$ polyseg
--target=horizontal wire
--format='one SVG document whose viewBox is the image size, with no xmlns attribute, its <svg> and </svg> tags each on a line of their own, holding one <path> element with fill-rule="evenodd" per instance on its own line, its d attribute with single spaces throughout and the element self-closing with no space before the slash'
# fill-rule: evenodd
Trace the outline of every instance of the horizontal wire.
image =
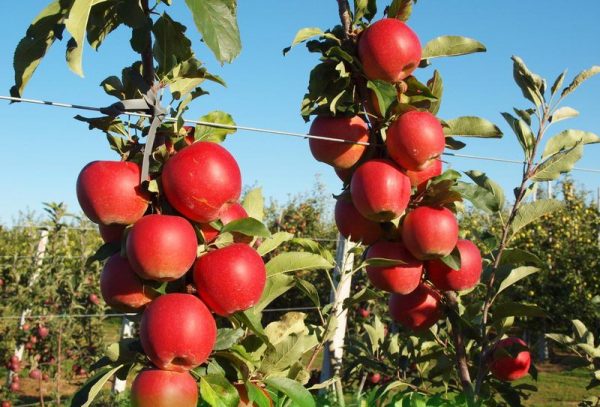
<svg viewBox="0 0 600 407">
<path fill-rule="evenodd" d="M 187 119 L 183 119 L 184 122 L 231 130 L 241 130 L 271 134 L 298 137 L 308 139 L 314 139 L 367 146 L 372 145 L 368 142 L 360 142 L 336 138 L 322 136 L 318 136 L 302 133 L 285 131 L 238 125 L 229 125 L 218 123 L 194 120 Z M 101 112 L 100 108 L 89 106 L 33 99 L 21 98 L 0 95 L 0 100 L 6 100 L 14 102 L 21 102 L 59 107 Z M 445 152 L 442 155 L 454 157 L 480 160 L 519 164 L 524 164 L 524 161 L 507 159 L 495 157 L 491 157 Z M 574 167 L 572 170 L 595 173 L 600 173 L 600 169 Z M 152 116 L 148 114 L 133 112 L 126 112 L 122 114 L 125 114 L 138 117 L 151 118 Z M 177 118 L 167 117 L 163 121 L 173 122 L 177 122 Z"/>
</svg>

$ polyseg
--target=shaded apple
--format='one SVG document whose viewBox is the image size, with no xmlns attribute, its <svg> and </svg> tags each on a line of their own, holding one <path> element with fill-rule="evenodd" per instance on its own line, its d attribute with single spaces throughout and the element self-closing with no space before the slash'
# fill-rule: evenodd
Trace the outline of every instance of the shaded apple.
<svg viewBox="0 0 600 407">
<path fill-rule="evenodd" d="M 116 224 L 127 225 L 135 222 L 142 217 L 147 209 L 149 199 L 141 190 L 140 183 L 141 171 L 139 166 L 135 163 L 123 161 L 95 161 L 88 164 L 83 168 L 78 177 L 76 187 L 78 201 L 83 211 L 92 222 L 107 225 Z"/>
<path fill-rule="evenodd" d="M 434 285 L 437 288 L 444 291 L 459 291 L 469 289 L 473 287 L 479 282 L 482 271 L 482 259 L 480 251 L 475 244 L 468 240 L 459 239 L 456 246 L 460 252 L 461 265 L 460 269 L 454 270 L 438 259 L 427 262 L 427 272 L 428 278 Z"/>
<path fill-rule="evenodd" d="M 264 263 L 260 255 L 252 248 L 246 244 L 235 243 L 226 247 L 214 250 L 200 257 L 194 265 L 194 280 L 198 294 L 208 307 L 218 315 L 225 316 L 250 308 L 258 302 L 262 294 L 266 281 L 266 271 Z"/>
<path fill-rule="evenodd" d="M 365 121 L 358 116 L 350 117 L 340 117 L 318 116 L 312 123 L 309 133 L 310 135 L 326 137 L 357 142 L 369 142 L 369 130 Z M 309 142 L 310 149 L 313 156 L 316 160 L 330 165 L 338 169 L 348 169 L 355 165 L 361 157 L 366 149 L 365 145 L 331 141 L 311 138 Z"/>
<path fill-rule="evenodd" d="M 490 355 L 489 368 L 493 376 L 503 381 L 511 381 L 519 379 L 528 374 L 531 362 L 531 355 L 526 344 L 522 339 L 515 337 L 508 337 L 497 342 L 493 347 Z"/>
<path fill-rule="evenodd" d="M 225 225 L 235 220 L 246 218 L 249 216 L 241 204 L 236 202 L 231 204 L 224 206 L 219 213 L 219 220 Z M 215 240 L 219 233 L 217 229 L 213 228 L 210 224 L 206 223 L 199 225 L 206 243 L 209 243 Z M 234 241 L 247 241 L 248 239 L 253 240 L 251 237 L 240 234 L 234 234 Z"/>
<path fill-rule="evenodd" d="M 100 277 L 100 286 L 102 296 L 106 304 L 118 311 L 123 312 L 136 312 L 144 308 L 154 298 L 155 294 L 153 290 L 146 288 L 138 275 L 134 272 L 126 258 L 121 257 L 119 253 L 116 253 L 107 260 Z"/>
<path fill-rule="evenodd" d="M 131 391 L 131 402 L 133 407 L 196 407 L 198 400 L 198 384 L 189 372 L 178 372 L 155 369 L 145 369 L 138 373 L 132 384 Z"/>
<path fill-rule="evenodd" d="M 99 224 L 99 232 L 104 242 L 107 243 L 120 242 L 123 236 L 123 233 L 125 229 L 126 225 L 121 225 L 117 224 L 109 225 Z"/>
<path fill-rule="evenodd" d="M 143 313 L 140 326 L 140 339 L 145 353 L 153 364 L 160 369 L 181 372 L 195 368 L 206 361 L 214 346 L 216 338 L 216 322 L 206 305 L 198 298 L 189 294 L 173 293 L 163 295 L 152 301 Z"/>
<path fill-rule="evenodd" d="M 408 213 L 405 218 L 402 225 L 402 240 L 411 253 L 418 259 L 425 260 L 445 256 L 451 253 L 455 247 L 458 240 L 458 223 L 454 214 L 446 208 L 438 207 L 421 206 Z"/>
<path fill-rule="evenodd" d="M 380 224 L 364 217 L 359 213 L 350 199 L 341 196 L 337 201 L 335 207 L 335 222 L 340 233 L 346 238 L 354 242 L 361 242 L 367 245 L 372 244 L 383 237 L 383 231 Z"/>
<path fill-rule="evenodd" d="M 425 188 L 429 180 L 442 174 L 442 161 L 439 159 L 433 159 L 426 167 L 419 171 L 414 171 L 406 170 L 405 173 L 409 178 L 411 182 L 411 186 L 416 187 L 418 192 L 422 192 Z"/>
<path fill-rule="evenodd" d="M 420 282 L 423 272 L 423 263 L 413 257 L 411 253 L 406 249 L 402 243 L 386 241 L 382 240 L 369 247 L 366 256 L 367 259 L 378 258 L 401 261 L 403 264 L 387 266 L 368 266 L 366 269 L 368 278 L 373 286 L 382 290 L 393 293 L 407 294 L 416 289 Z"/>
<path fill-rule="evenodd" d="M 443 313 L 440 294 L 426 284 L 421 283 L 417 288 L 409 294 L 405 295 L 395 293 L 390 295 L 389 304 L 390 313 L 393 320 L 399 323 L 406 328 L 415 331 L 423 331 L 432 326 L 442 317 Z"/>
</svg>

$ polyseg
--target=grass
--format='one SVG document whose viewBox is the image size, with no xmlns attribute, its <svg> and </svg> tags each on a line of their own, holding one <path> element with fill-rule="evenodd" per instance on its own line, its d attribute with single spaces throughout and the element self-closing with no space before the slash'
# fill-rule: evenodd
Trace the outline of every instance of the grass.
<svg viewBox="0 0 600 407">
<path fill-rule="evenodd" d="M 515 383 L 526 383 L 538 386 L 538 391 L 532 394 L 529 400 L 525 401 L 523 405 L 530 406 L 542 406 L 546 407 L 571 406 L 577 406 L 579 402 L 588 397 L 596 394 L 600 394 L 600 390 L 595 392 L 586 390 L 586 386 L 590 381 L 591 376 L 590 371 L 582 368 L 570 371 L 558 369 L 556 365 L 540 365 L 537 384 L 530 376 Z"/>
</svg>

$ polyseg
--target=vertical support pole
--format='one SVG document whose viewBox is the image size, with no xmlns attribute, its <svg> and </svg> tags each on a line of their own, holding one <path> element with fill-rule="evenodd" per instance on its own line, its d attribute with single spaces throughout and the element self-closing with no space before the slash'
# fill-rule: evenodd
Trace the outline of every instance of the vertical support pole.
<svg viewBox="0 0 600 407">
<path fill-rule="evenodd" d="M 547 181 L 547 191 L 548 199 L 552 199 L 553 197 L 552 183 L 551 181 Z"/>
<path fill-rule="evenodd" d="M 123 339 L 132 338 L 134 334 L 134 322 L 130 320 L 126 317 L 122 317 L 122 321 L 120 338 Z M 126 387 L 126 380 L 121 380 L 115 376 L 115 380 L 113 384 L 113 393 L 121 393 L 125 391 Z"/>
<path fill-rule="evenodd" d="M 337 324 L 332 338 L 324 352 L 321 374 L 321 382 L 325 381 L 335 375 L 338 375 L 341 369 L 345 336 L 347 323 L 347 311 L 343 307 L 344 300 L 350 296 L 352 277 L 351 273 L 354 261 L 354 254 L 349 252 L 357 245 L 338 235 L 336 254 L 336 265 L 333 279 L 337 286 L 331 291 L 330 302 L 334 304 L 332 311 L 337 319 Z"/>
</svg>

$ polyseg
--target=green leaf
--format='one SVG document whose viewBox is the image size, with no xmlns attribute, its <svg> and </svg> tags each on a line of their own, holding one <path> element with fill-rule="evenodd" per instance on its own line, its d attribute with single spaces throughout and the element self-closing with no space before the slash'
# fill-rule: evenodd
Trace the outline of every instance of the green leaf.
<svg viewBox="0 0 600 407">
<path fill-rule="evenodd" d="M 289 336 L 293 334 L 303 334 L 306 330 L 305 320 L 306 318 L 306 314 L 301 312 L 289 312 L 284 314 L 279 321 L 275 321 L 268 324 L 264 331 L 273 345 L 276 345 Z"/>
<path fill-rule="evenodd" d="M 562 107 L 555 110 L 549 120 L 551 123 L 555 123 L 569 118 L 577 117 L 579 114 L 579 112 L 571 107 L 565 106 L 566 107 Z"/>
<path fill-rule="evenodd" d="M 266 385 L 286 394 L 293 403 L 294 407 L 316 407 L 316 404 L 310 392 L 297 382 L 287 378 L 281 377 L 270 377 L 264 380 Z"/>
<path fill-rule="evenodd" d="M 545 81 L 538 75 L 531 72 L 520 57 L 514 56 L 512 57 L 513 63 L 513 76 L 515 81 L 522 91 L 524 97 L 533 102 L 536 106 L 540 106 L 544 102 L 544 98 L 543 94 L 545 89 Z"/>
<path fill-rule="evenodd" d="M 453 270 L 460 270 L 461 266 L 461 260 L 460 253 L 458 249 L 458 247 L 455 247 L 452 252 L 448 255 L 440 258 L 439 260 L 441 261 Z"/>
<path fill-rule="evenodd" d="M 271 349 L 266 352 L 261 364 L 259 371 L 266 376 L 278 376 L 287 371 L 296 363 L 301 359 L 304 354 L 318 345 L 318 340 L 315 334 L 308 335 L 303 332 L 299 334 L 293 333 L 279 339 L 278 343 Z"/>
<path fill-rule="evenodd" d="M 397 101 L 397 91 L 394 85 L 390 83 L 383 81 L 375 80 L 377 81 L 367 81 L 367 88 L 371 89 L 374 93 L 376 97 L 379 109 L 382 116 L 386 116 L 386 114 L 391 106 Z"/>
<path fill-rule="evenodd" d="M 524 266 L 513 269 L 509 274 L 500 284 L 496 294 L 497 295 L 512 285 L 521 280 L 531 275 L 540 271 L 540 268 L 528 266 Z"/>
<path fill-rule="evenodd" d="M 315 286 L 311 283 L 305 280 L 300 278 L 296 278 L 296 285 L 300 291 L 302 291 L 311 301 L 317 308 L 321 306 L 318 292 Z"/>
<path fill-rule="evenodd" d="M 545 199 L 523 204 L 519 208 L 515 216 L 511 229 L 511 238 L 521 229 L 545 215 L 560 209 L 564 205 L 561 201 L 550 199 Z"/>
<path fill-rule="evenodd" d="M 75 394 L 71 400 L 71 407 L 87 407 L 91 405 L 97 395 L 112 376 L 125 365 L 121 364 L 111 368 L 105 368 L 101 370 L 87 381 Z"/>
<path fill-rule="evenodd" d="M 535 113 L 535 109 L 527 109 L 523 110 L 515 108 L 513 108 L 514 112 L 518 115 L 520 119 L 524 121 L 529 126 L 531 126 L 532 121 L 531 120 L 531 115 Z"/>
<path fill-rule="evenodd" d="M 530 157 L 533 151 L 533 147 L 535 144 L 535 136 L 532 131 L 528 124 L 524 121 L 516 118 L 508 113 L 501 113 L 515 134 L 524 152 L 526 157 Z"/>
<path fill-rule="evenodd" d="M 501 260 L 499 265 L 524 264 L 532 264 L 539 267 L 545 267 L 545 263 L 536 255 L 521 249 L 515 248 L 509 248 L 505 249 L 502 255 Z"/>
<path fill-rule="evenodd" d="M 488 120 L 482 118 L 469 116 L 465 116 L 445 121 L 448 126 L 443 128 L 445 135 L 450 136 L 476 137 L 483 138 L 501 138 L 503 134 L 497 126 Z"/>
<path fill-rule="evenodd" d="M 107 134 L 116 134 L 121 135 L 125 137 L 129 136 L 128 132 L 120 119 L 110 116 L 106 116 L 93 118 L 89 118 L 77 115 L 73 118 L 86 123 L 89 125 L 89 129 L 98 129 L 103 131 Z"/>
<path fill-rule="evenodd" d="M 459 150 L 465 147 L 467 145 L 466 144 L 462 142 L 451 137 L 446 136 L 445 139 L 445 146 L 447 149 L 454 150 Z"/>
<path fill-rule="evenodd" d="M 577 319 L 571 321 L 574 327 L 574 330 L 577 335 L 577 338 L 581 341 L 585 341 L 589 346 L 594 346 L 594 336 L 591 331 L 588 330 L 584 323 Z"/>
<path fill-rule="evenodd" d="M 514 302 L 507 302 L 505 303 L 499 304 L 494 308 L 493 315 L 495 319 L 499 319 L 504 318 L 511 316 L 520 317 L 546 317 L 546 313 L 542 309 L 535 305 L 525 304 Z"/>
<path fill-rule="evenodd" d="M 591 68 L 583 71 L 575 77 L 569 86 L 562 91 L 561 97 L 565 97 L 567 95 L 571 93 L 585 81 L 590 78 L 599 73 L 600 73 L 600 66 L 592 66 Z"/>
<path fill-rule="evenodd" d="M 255 313 L 260 312 L 270 304 L 274 300 L 295 286 L 295 281 L 293 277 L 283 274 L 279 274 L 268 277 L 260 300 L 252 309 Z"/>
<path fill-rule="evenodd" d="M 269 237 L 263 241 L 257 249 L 257 252 L 262 256 L 267 254 L 274 250 L 282 244 L 289 241 L 293 238 L 293 234 L 286 232 L 277 232 Z"/>
<path fill-rule="evenodd" d="M 267 274 L 268 277 L 280 274 L 293 272 L 303 270 L 331 269 L 334 266 L 328 261 L 319 255 L 311 253 L 299 252 L 286 252 L 278 255 L 273 258 L 266 264 Z"/>
<path fill-rule="evenodd" d="M 261 407 L 272 407 L 271 399 L 264 393 L 262 389 L 251 382 L 247 381 L 245 385 L 248 396 L 248 401 L 250 401 L 252 406 Z"/>
<path fill-rule="evenodd" d="M 435 115 L 438 113 L 441 103 L 443 92 L 443 81 L 441 76 L 439 72 L 435 70 L 432 78 L 427 82 L 427 86 L 430 88 L 431 92 L 436 98 L 436 100 L 431 102 L 431 104 L 428 110 Z"/>
<path fill-rule="evenodd" d="M 241 50 L 241 43 L 236 14 L 236 4 L 234 0 L 184 0 L 192 13 L 195 24 L 203 39 L 206 44 L 211 50 L 219 62 L 232 62 Z"/>
<path fill-rule="evenodd" d="M 200 393 L 202 400 L 212 407 L 237 407 L 239 402 L 239 394 L 235 388 L 227 379 L 224 375 L 214 374 L 209 374 L 200 378 Z"/>
<path fill-rule="evenodd" d="M 379 291 L 372 290 L 372 289 L 366 287 L 361 290 L 345 300 L 344 301 L 344 309 L 350 309 L 355 305 L 364 302 L 372 300 L 376 300 L 381 299 L 382 295 Z"/>
<path fill-rule="evenodd" d="M 563 150 L 571 149 L 572 148 L 579 144 L 591 144 L 600 142 L 600 137 L 594 133 L 571 129 L 565 130 L 549 139 L 545 147 L 541 158 L 544 159 Z"/>
<path fill-rule="evenodd" d="M 88 20 L 87 31 L 87 40 L 94 50 L 99 50 L 98 49 L 109 34 L 120 26 L 123 22 L 122 16 L 118 12 L 118 5 L 114 2 L 104 1 L 93 5 Z"/>
<path fill-rule="evenodd" d="M 284 55 L 292 49 L 295 46 L 313 37 L 318 36 L 322 36 L 324 33 L 320 28 L 316 27 L 306 27 L 308 28 L 303 28 L 298 31 L 295 36 L 290 46 L 285 48 L 283 51 Z"/>
<path fill-rule="evenodd" d="M 106 355 L 112 363 L 134 362 L 137 357 L 144 354 L 143 348 L 142 348 L 140 340 L 136 338 L 124 338 L 118 342 L 110 344 L 106 349 L 105 353 Z"/>
<path fill-rule="evenodd" d="M 406 264 L 406 262 L 401 260 L 395 259 L 377 258 L 371 257 L 373 258 L 368 258 L 363 261 L 360 265 L 361 268 L 366 267 L 393 267 L 399 265 Z"/>
<path fill-rule="evenodd" d="M 264 200 L 262 192 L 262 188 L 257 187 L 250 190 L 246 193 L 242 202 L 242 205 L 250 217 L 263 221 L 264 217 Z"/>
<path fill-rule="evenodd" d="M 486 47 L 482 43 L 470 38 L 458 36 L 440 36 L 430 41 L 423 47 L 422 54 L 422 60 L 426 60 L 439 57 L 457 56 L 486 51 Z"/>
<path fill-rule="evenodd" d="M 409 19 L 412 12 L 413 0 L 393 0 L 389 7 L 387 11 L 387 16 L 390 18 L 394 18 L 398 19 L 402 21 L 406 21 Z"/>
<path fill-rule="evenodd" d="M 217 336 L 215 344 L 213 348 L 214 351 L 224 350 L 229 348 L 238 342 L 244 335 L 244 330 L 240 329 L 224 328 L 219 328 L 217 331 Z"/>
<path fill-rule="evenodd" d="M 120 252 L 121 248 L 120 243 L 110 242 L 103 244 L 97 251 L 86 260 L 86 265 L 88 266 L 92 264 L 97 261 L 101 262 L 102 261 L 110 257 L 115 254 Z"/>
<path fill-rule="evenodd" d="M 550 181 L 556 179 L 563 173 L 569 172 L 582 157 L 583 155 L 583 144 L 579 144 L 567 150 L 563 150 L 553 155 L 537 166 L 533 175 L 531 178 L 534 181 Z"/>
<path fill-rule="evenodd" d="M 230 233 L 235 233 L 233 232 L 241 233 L 248 236 L 252 236 L 261 237 L 265 238 L 270 236 L 270 233 L 267 227 L 260 221 L 250 217 L 234 220 L 228 223 L 221 229 L 221 233 L 229 232 Z"/>
<path fill-rule="evenodd" d="M 550 339 L 560 344 L 565 345 L 569 345 L 575 343 L 575 341 L 573 338 L 563 334 L 555 334 L 551 333 L 553 334 L 546 334 L 545 336 Z"/>
<path fill-rule="evenodd" d="M 267 345 L 271 346 L 269 339 L 266 335 L 263 327 L 261 321 L 261 315 L 254 307 L 247 310 L 234 313 L 235 318 L 242 323 L 245 327 L 249 329 L 261 339 Z"/>
<path fill-rule="evenodd" d="M 553 96 L 562 85 L 564 81 L 565 77 L 567 73 L 567 70 L 564 70 L 556 79 L 551 88 L 551 93 Z"/>
<path fill-rule="evenodd" d="M 197 124 L 194 137 L 196 141 L 208 141 L 220 143 L 224 141 L 227 135 L 232 134 L 236 132 L 234 120 L 230 114 L 220 111 L 213 111 L 199 118 L 199 121 L 211 123 L 215 123 L 224 126 L 222 127 Z"/>
<path fill-rule="evenodd" d="M 494 212 L 498 212 L 502 210 L 504 206 L 505 200 L 504 192 L 500 185 L 491 179 L 484 173 L 474 170 L 464 172 L 465 174 L 471 178 L 477 185 L 486 190 L 493 196 L 495 200 L 494 205 L 489 208 Z"/>
<path fill-rule="evenodd" d="M 19 42 L 14 53 L 13 64 L 15 75 L 15 84 L 10 90 L 10 94 L 15 97 L 20 97 L 29 81 L 50 47 L 57 38 L 61 38 L 64 27 L 63 22 L 67 11 L 61 7 L 61 0 L 53 1 L 37 15 L 27 30 L 26 34 Z"/>
<path fill-rule="evenodd" d="M 65 21 L 65 26 L 67 30 L 72 36 L 76 44 L 74 48 L 70 48 L 67 52 L 67 61 L 70 68 L 73 72 L 82 77 L 83 77 L 82 60 L 82 56 L 84 45 L 84 41 L 88 20 L 92 6 L 95 2 L 95 0 L 74 0 L 68 15 Z"/>
<path fill-rule="evenodd" d="M 154 56 L 158 64 L 158 73 L 159 77 L 169 72 L 179 63 L 187 60 L 194 56 L 191 47 L 191 41 L 185 36 L 186 27 L 175 21 L 165 12 L 153 25 L 152 29 L 155 39 L 153 47 Z"/>
</svg>

